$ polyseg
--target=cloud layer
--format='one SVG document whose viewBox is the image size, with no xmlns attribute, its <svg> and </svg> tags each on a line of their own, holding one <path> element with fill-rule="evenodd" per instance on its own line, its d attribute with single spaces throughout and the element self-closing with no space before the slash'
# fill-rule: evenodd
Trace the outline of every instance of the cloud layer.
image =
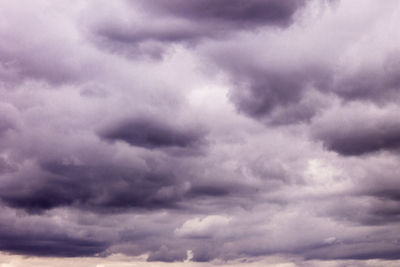
<svg viewBox="0 0 400 267">
<path fill-rule="evenodd" d="M 41 0 L 34 3 L 0 0 L 0 250 L 5 253 L 62 259 L 66 257 L 106 257 L 112 255 L 139 256 L 149 261 L 174 262 L 193 261 L 195 266 L 225 262 L 239 265 L 280 256 L 298 266 L 317 266 L 321 260 L 338 265 L 348 261 L 357 266 L 368 266 L 370 261 L 386 266 L 399 258 L 398 224 L 400 216 L 399 151 L 400 147 L 399 90 L 400 58 L 398 29 L 400 6 L 398 1 L 326 1 L 322 0 L 288 1 L 266 0 L 221 1 L 170 0 L 71 1 L 67 3 Z"/>
</svg>

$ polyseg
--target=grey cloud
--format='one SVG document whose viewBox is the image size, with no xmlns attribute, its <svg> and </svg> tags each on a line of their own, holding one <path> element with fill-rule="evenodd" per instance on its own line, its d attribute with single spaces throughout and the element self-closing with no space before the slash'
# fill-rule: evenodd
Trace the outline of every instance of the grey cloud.
<svg viewBox="0 0 400 267">
<path fill-rule="evenodd" d="M 335 9 L 325 4 L 325 11 L 318 5 L 326 1 L 228 0 L 75 1 L 69 2 L 41 0 L 32 5 L 5 0 L 0 0 L 5 24 L 0 23 L 0 169 L 0 250 L 17 254 L 54 257 L 105 256 L 113 254 L 148 255 L 148 261 L 185 261 L 188 249 L 193 252 L 193 261 L 214 263 L 225 261 L 282 255 L 306 266 L 302 259 L 355 259 L 356 264 L 366 259 L 397 259 L 399 207 L 398 157 L 400 128 L 398 117 L 398 58 L 389 52 L 398 44 L 397 35 L 391 35 L 379 25 L 398 25 L 398 16 L 389 16 L 393 1 L 375 4 L 372 0 L 340 1 Z M 365 43 L 376 39 L 378 48 L 371 57 Z M 391 42 L 381 41 L 381 35 L 368 34 L 376 27 L 386 36 L 391 36 Z M 170 53 L 161 61 L 143 60 L 142 55 L 160 58 L 166 50 Z"/>
<path fill-rule="evenodd" d="M 16 108 L 11 105 L 7 105 L 6 103 L 1 103 L 0 101 L 0 138 L 8 132 L 13 130 L 17 130 L 18 128 L 19 121 L 18 120 L 18 112 Z"/>
<path fill-rule="evenodd" d="M 316 207 L 319 215 L 332 218 L 342 223 L 363 227 L 368 226 L 387 227 L 397 224 L 399 217 L 399 200 L 398 196 L 399 192 L 398 169 L 398 159 L 395 153 L 373 153 L 366 156 L 362 156 L 344 157 L 331 152 L 332 157 L 332 161 L 338 160 L 337 164 L 341 166 L 341 170 L 347 170 L 338 175 L 337 179 L 343 181 L 343 188 L 332 195 L 324 197 Z"/>
<path fill-rule="evenodd" d="M 124 141 L 133 146 L 137 146 L 151 149 L 158 148 L 166 148 L 170 147 L 185 148 L 192 148 L 200 146 L 201 144 L 205 142 L 204 137 L 205 131 L 199 127 L 180 125 L 175 125 L 171 122 L 163 121 L 166 119 L 160 119 L 145 116 L 125 120 L 114 125 L 105 130 L 101 134 L 102 138 L 115 141 Z"/>
<path fill-rule="evenodd" d="M 289 124 L 301 121 L 306 121 L 313 117 L 320 106 L 317 102 L 316 106 L 306 98 L 305 92 L 308 86 L 312 86 L 315 82 L 309 78 L 307 73 L 270 73 L 266 72 L 255 76 L 246 77 L 234 72 L 233 75 L 239 82 L 236 89 L 232 92 L 232 100 L 237 106 L 239 111 L 243 111 L 246 114 L 262 121 L 266 121 L 272 124 Z M 241 80 L 249 80 L 241 86 Z M 278 111 L 280 109 L 285 111 Z"/>
<path fill-rule="evenodd" d="M 384 244 L 379 244 L 378 249 L 376 242 L 364 242 L 366 241 L 358 243 L 338 244 L 315 250 L 309 253 L 306 257 L 308 259 L 319 259 L 324 258 L 327 253 L 331 254 L 330 255 L 330 259 L 351 259 L 360 260 L 383 259 L 399 259 L 398 253 L 397 244 L 393 242 L 388 243 Z"/>
<path fill-rule="evenodd" d="M 395 103 L 399 98 L 399 58 L 397 48 L 389 48 L 383 47 L 376 55 L 371 51 L 371 56 L 358 63 L 352 52 L 351 43 L 341 35 L 346 35 L 346 29 L 336 31 L 331 21 L 327 22 L 322 15 L 309 20 L 305 17 L 296 26 L 283 31 L 278 31 L 270 33 L 263 32 L 250 37 L 234 38 L 239 43 L 222 41 L 206 44 L 199 50 L 208 57 L 210 65 L 215 67 L 215 71 L 225 73 L 231 79 L 231 98 L 237 109 L 250 117 L 271 125 L 294 124 L 300 122 L 310 122 L 315 115 L 324 110 L 326 103 L 336 98 L 346 102 L 366 101 L 381 105 Z M 331 32 L 338 38 L 336 46 L 323 41 L 325 31 L 321 31 L 321 27 L 332 27 Z M 320 99 L 316 102 L 310 95 L 315 90 L 319 91 Z M 365 34 L 374 39 L 379 33 L 367 31 Z M 326 19 L 330 16 L 329 4 L 323 12 L 327 12 Z M 367 54 L 365 47 L 357 47 Z M 315 41 L 309 41 L 304 35 Z M 340 11 L 334 9 L 333 13 Z M 354 37 L 362 39 L 359 35 Z"/>
<path fill-rule="evenodd" d="M 305 1 L 294 1 L 292 0 L 283 2 L 275 0 L 270 0 L 264 1 L 258 0 L 242 1 L 242 0 L 233 2 L 228 0 L 212 1 L 204 1 L 200 2 L 192 0 L 187 1 L 175 0 L 167 2 L 155 0 L 145 1 L 144 0 L 143 5 L 147 6 L 161 13 L 167 12 L 178 16 L 196 20 L 213 20 L 217 22 L 228 22 L 238 26 L 268 24 L 287 25 L 292 19 L 293 14 L 301 7 L 304 5 Z"/>
<path fill-rule="evenodd" d="M 389 184 L 390 185 L 381 186 L 373 190 L 371 190 L 371 194 L 377 197 L 396 201 L 400 201 L 400 190 L 397 189 L 397 188 L 392 187 L 397 185 L 394 182 L 393 185 Z"/>
<path fill-rule="evenodd" d="M 282 70 L 278 65 L 271 71 L 271 66 L 258 66 L 252 63 L 239 65 L 239 62 L 248 61 L 245 57 L 234 55 L 229 53 L 223 57 L 214 59 L 232 77 L 235 89 L 232 90 L 232 99 L 239 110 L 250 116 L 270 124 L 290 124 L 305 121 L 310 121 L 324 105 L 327 101 L 320 98 L 318 103 L 315 98 L 308 99 L 313 90 L 319 90 L 320 94 L 324 94 L 328 97 L 333 95 L 346 102 L 366 101 L 381 105 L 396 102 L 399 97 L 399 81 L 397 77 L 399 72 L 398 53 L 394 52 L 388 53 L 384 59 L 384 64 L 380 65 L 364 66 L 352 71 L 344 72 L 324 63 L 312 63 L 305 61 L 298 64 L 294 70 L 291 65 Z M 295 110 L 294 114 L 290 114 L 291 109 Z M 281 111 L 285 110 L 286 114 Z"/>
<path fill-rule="evenodd" d="M 46 236 L 30 235 L 26 236 L 14 235 L 5 233 L 1 233 L 0 236 L 1 243 L 0 248 L 3 251 L 25 255 L 55 257 L 72 257 L 93 256 L 105 251 L 109 244 L 101 241 L 73 238 L 61 234 L 58 236 L 51 236 L 53 235 Z"/>
<path fill-rule="evenodd" d="M 269 125 L 286 125 L 301 122 L 308 122 L 330 102 L 332 93 L 329 89 L 332 83 L 333 77 L 332 67 L 313 58 L 303 58 L 302 51 L 289 53 L 294 56 L 285 56 L 281 59 L 278 55 L 290 45 L 290 40 L 275 41 L 271 36 L 256 35 L 255 37 L 260 43 L 277 42 L 269 50 L 256 43 L 251 39 L 237 40 L 241 45 L 235 43 L 217 42 L 204 47 L 202 51 L 209 59 L 209 64 L 214 71 L 226 74 L 230 82 L 230 98 L 239 112 Z"/>
<path fill-rule="evenodd" d="M 66 52 L 62 47 L 56 47 L 60 44 L 55 44 L 47 49 L 43 46 L 48 45 L 46 40 L 42 40 L 42 44 L 37 44 L 36 47 L 27 47 L 19 42 L 2 37 L 2 42 L 0 46 L 0 61 L 4 71 L 4 78 L 1 80 L 16 83 L 24 80 L 35 79 L 44 80 L 53 83 L 61 83 L 67 81 L 74 81 L 78 76 L 79 66 L 69 61 L 63 57 Z M 13 46 L 13 50 L 9 48 Z"/>
<path fill-rule="evenodd" d="M 360 130 L 363 124 L 354 124 L 352 129 L 346 129 L 334 130 L 330 132 L 322 132 L 318 133 L 318 138 L 322 140 L 327 148 L 343 155 L 354 156 L 382 150 L 392 150 L 400 147 L 400 129 L 398 126 L 386 125 L 381 126 L 377 125 L 372 129 Z"/>
<path fill-rule="evenodd" d="M 186 251 L 182 249 L 172 249 L 166 246 L 162 246 L 161 248 L 153 252 L 149 255 L 148 261 L 154 261 L 171 262 L 182 261 L 186 259 L 187 258 Z"/>
<path fill-rule="evenodd" d="M 252 29 L 267 25 L 272 26 L 284 27 L 293 22 L 294 14 L 305 5 L 305 1 L 280 1 L 272 0 L 262 1 L 258 0 L 244 1 L 196 1 L 184 1 L 176 0 L 167 2 L 155 0 L 156 1 L 126 1 L 137 14 L 150 14 L 144 18 L 148 23 L 144 24 L 128 20 L 122 21 L 119 17 L 112 21 L 105 19 L 94 22 L 93 30 L 95 43 L 112 51 L 134 56 L 149 55 L 154 58 L 159 58 L 164 54 L 165 44 L 181 42 L 191 44 L 207 38 L 218 38 L 243 29 Z"/>
<path fill-rule="evenodd" d="M 400 79 L 398 78 L 400 73 L 400 58 L 399 51 L 390 51 L 384 56 L 383 63 L 377 63 L 373 65 L 361 66 L 359 68 L 348 73 L 342 73 L 333 83 L 332 87 L 334 92 L 346 100 L 365 100 L 378 103 L 391 102 L 391 100 L 398 98 L 398 94 L 400 87 Z"/>
<path fill-rule="evenodd" d="M 197 29 L 189 22 L 176 25 L 176 23 L 172 23 L 167 21 L 163 24 L 160 23 L 153 26 L 145 26 L 148 28 L 140 28 L 140 26 L 134 26 L 133 24 L 131 28 L 121 25 L 111 25 L 107 27 L 99 29 L 97 33 L 105 37 L 109 40 L 114 41 L 118 43 L 132 43 L 149 42 L 149 43 L 157 41 L 162 42 L 178 42 L 184 40 L 196 39 L 200 35 L 205 34 L 204 29 Z"/>
<path fill-rule="evenodd" d="M 8 163 L 8 160 L 1 157 L 0 158 L 0 174 L 3 174 L 16 171 L 16 167 L 12 164 L 11 165 L 9 161 Z"/>
<path fill-rule="evenodd" d="M 381 226 L 395 224 L 397 223 L 400 215 L 399 202 L 385 199 L 383 199 L 379 196 L 372 196 L 367 194 L 362 195 L 358 194 L 354 194 L 353 196 L 345 196 L 340 200 L 335 203 L 327 203 L 324 206 L 325 210 L 321 211 L 321 215 L 331 217 L 338 221 L 363 226 Z"/>
<path fill-rule="evenodd" d="M 176 170 L 171 166 L 157 166 L 149 160 L 149 164 L 141 167 L 133 167 L 113 165 L 89 165 L 59 162 L 55 161 L 42 163 L 38 169 L 32 168 L 23 171 L 19 171 L 9 164 L 5 166 L 3 171 L 4 175 L 2 184 L 0 186 L 0 199 L 7 205 L 11 207 L 25 210 L 32 213 L 39 213 L 59 207 L 70 207 L 102 213 L 106 212 L 126 212 L 130 210 L 149 211 L 162 209 L 183 210 L 194 208 L 197 202 L 205 200 L 229 206 L 229 201 L 236 198 L 237 203 L 245 203 L 248 195 L 258 190 L 245 184 L 216 180 L 216 177 L 206 177 L 196 176 L 184 170 L 182 166 L 175 164 Z M 167 164 L 173 164 L 172 160 Z"/>
<path fill-rule="evenodd" d="M 0 135 L 4 135 L 7 131 L 14 129 L 14 123 L 11 121 L 5 118 L 0 118 Z"/>
<path fill-rule="evenodd" d="M 221 185 L 219 186 L 214 184 L 212 185 L 209 184 L 205 185 L 199 185 L 192 188 L 191 189 L 189 193 L 189 195 L 194 196 L 204 195 L 207 196 L 226 196 L 230 194 L 231 192 L 229 188 L 225 185 Z"/>
<path fill-rule="evenodd" d="M 1 230 L 0 231 L 0 250 L 11 253 L 31 256 L 52 257 L 69 257 L 90 256 L 99 255 L 105 251 L 113 242 L 112 238 L 108 239 L 103 236 L 94 236 L 95 231 L 82 228 L 80 233 L 75 232 L 77 226 L 70 222 L 63 221 L 62 224 L 56 222 L 51 216 L 45 215 L 40 217 L 35 215 L 31 216 L 23 213 L 16 213 L 8 208 L 1 207 L 2 213 L 2 217 L 0 221 Z"/>
<path fill-rule="evenodd" d="M 32 81 L 38 81 L 51 84 L 53 86 L 57 85 L 74 84 L 84 81 L 88 78 L 93 78 L 98 70 L 101 66 L 96 64 L 94 56 L 96 52 L 84 43 L 81 38 L 76 22 L 70 19 L 73 14 L 72 6 L 59 10 L 55 9 L 44 2 L 32 4 L 27 4 L 22 9 L 19 3 L 3 2 L 2 5 L 1 15 L 5 20 L 0 29 L 0 77 L 4 85 L 14 88 L 19 84 Z M 42 17 L 43 12 L 48 15 Z"/>
<path fill-rule="evenodd" d="M 373 105 L 354 104 L 345 106 L 334 113 L 329 113 L 317 121 L 312 129 L 313 135 L 316 139 L 321 140 L 326 148 L 346 156 L 355 156 L 385 150 L 397 150 L 400 146 L 400 124 L 396 119 L 398 108 L 393 108 L 380 109 Z"/>
<path fill-rule="evenodd" d="M 378 198 L 373 201 L 368 211 L 370 219 L 370 222 L 378 224 L 385 224 L 391 222 L 395 223 L 399 220 L 400 216 L 400 202 L 398 199 L 392 200 L 381 200 L 378 194 Z M 389 194 L 386 193 L 381 195 L 382 196 L 388 197 Z"/>
<path fill-rule="evenodd" d="M 148 209 L 166 207 L 172 208 L 187 190 L 184 184 L 177 181 L 168 173 L 157 173 L 157 171 L 150 171 L 112 166 L 81 166 L 67 165 L 55 162 L 50 162 L 42 165 L 44 172 L 24 176 L 15 179 L 7 185 L 2 187 L 1 194 L 1 199 L 10 206 L 35 211 L 39 211 L 64 206 L 77 205 L 83 207 L 102 209 L 124 209 L 131 208 Z M 27 180 L 34 180 L 26 186 Z"/>
</svg>

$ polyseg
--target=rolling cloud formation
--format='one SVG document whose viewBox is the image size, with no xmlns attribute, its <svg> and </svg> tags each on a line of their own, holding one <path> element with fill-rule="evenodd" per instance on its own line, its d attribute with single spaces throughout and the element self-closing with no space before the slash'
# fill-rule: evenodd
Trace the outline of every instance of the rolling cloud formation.
<svg viewBox="0 0 400 267">
<path fill-rule="evenodd" d="M 150 0 L 20 1 L 0 0 L 0 251 L 12 254 L 59 257 L 104 256 L 120 253 L 131 256 L 147 255 L 147 261 L 186 261 L 189 250 L 193 261 L 252 259 L 274 255 L 285 255 L 303 260 L 395 260 L 400 258 L 398 230 L 400 217 L 400 36 L 398 32 L 400 5 L 399 1 L 353 0 L 330 1 L 326 0 Z"/>
</svg>

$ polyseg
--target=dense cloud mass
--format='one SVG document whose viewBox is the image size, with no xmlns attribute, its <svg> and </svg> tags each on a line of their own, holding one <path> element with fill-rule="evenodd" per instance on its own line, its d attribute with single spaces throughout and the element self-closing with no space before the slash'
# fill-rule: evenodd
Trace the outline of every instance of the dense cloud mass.
<svg viewBox="0 0 400 267">
<path fill-rule="evenodd" d="M 105 131 L 102 135 L 105 139 L 114 140 L 120 140 L 131 144 L 129 145 L 149 148 L 178 147 L 185 148 L 194 146 L 199 143 L 202 137 L 201 129 L 192 127 L 194 129 L 179 129 L 179 126 L 168 125 L 166 122 L 158 121 L 152 118 L 140 117 L 141 118 L 136 118 L 122 122 L 114 127 Z"/>
<path fill-rule="evenodd" d="M 355 0 L 330 1 L 326 0 L 171 0 L 61 1 L 39 0 L 35 2 L 0 0 L 0 251 L 15 259 L 21 256 L 51 257 L 60 266 L 76 257 L 102 259 L 104 265 L 114 257 L 133 257 L 145 266 L 144 260 L 168 266 L 206 266 L 226 264 L 234 266 L 276 266 L 280 263 L 297 266 L 396 266 L 400 259 L 398 230 L 400 217 L 400 58 L 398 26 L 400 22 L 400 5 L 399 1 Z"/>
<path fill-rule="evenodd" d="M 166 11 L 167 12 L 184 18 L 212 20 L 233 23 L 238 22 L 245 25 L 248 24 L 286 24 L 291 21 L 291 17 L 296 10 L 304 4 L 304 1 L 296 1 L 290 0 L 285 2 L 273 0 L 262 1 L 258 0 L 240 1 L 233 2 L 228 0 L 214 1 L 200 1 L 190 0 L 188 1 L 176 0 L 165 2 L 157 0 L 151 0 L 149 1 L 144 1 L 143 5 L 149 6 L 162 14 Z"/>
<path fill-rule="evenodd" d="M 97 41 L 117 52 L 121 50 L 124 54 L 133 54 L 137 56 L 142 54 L 154 57 L 160 57 L 168 44 L 180 42 L 194 44 L 204 39 L 215 38 L 222 38 L 238 30 L 253 30 L 260 27 L 271 26 L 284 27 L 289 25 L 298 10 L 305 5 L 306 0 L 290 0 L 286 1 L 268 0 L 246 0 L 234 1 L 224 0 L 214 1 L 210 0 L 200 1 L 191 0 L 187 1 L 176 0 L 170 1 L 161 1 L 157 0 L 141 1 L 126 1 L 124 8 L 128 8 L 131 13 L 124 20 L 116 13 L 114 18 L 94 22 L 93 27 L 98 35 Z"/>
<path fill-rule="evenodd" d="M 313 127 L 314 134 L 316 138 L 321 139 L 325 146 L 329 149 L 337 152 L 343 155 L 359 155 L 386 150 L 395 150 L 400 148 L 400 125 L 396 115 L 400 113 L 398 107 L 392 106 L 385 108 L 379 108 L 375 106 L 364 104 L 365 105 L 348 104 L 337 110 L 325 113 L 323 117 L 318 120 Z M 346 116 L 350 111 L 352 116 Z"/>
</svg>

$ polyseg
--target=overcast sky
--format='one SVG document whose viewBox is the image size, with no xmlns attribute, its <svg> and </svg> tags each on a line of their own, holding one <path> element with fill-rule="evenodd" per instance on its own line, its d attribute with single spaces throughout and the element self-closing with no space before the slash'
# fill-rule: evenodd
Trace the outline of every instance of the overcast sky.
<svg viewBox="0 0 400 267">
<path fill-rule="evenodd" d="M 400 266 L 400 1 L 395 0 L 7 0 L 0 0 L 0 267 L 45 266 L 88 266 L 92 267 L 135 266 L 286 266 Z"/>
</svg>

